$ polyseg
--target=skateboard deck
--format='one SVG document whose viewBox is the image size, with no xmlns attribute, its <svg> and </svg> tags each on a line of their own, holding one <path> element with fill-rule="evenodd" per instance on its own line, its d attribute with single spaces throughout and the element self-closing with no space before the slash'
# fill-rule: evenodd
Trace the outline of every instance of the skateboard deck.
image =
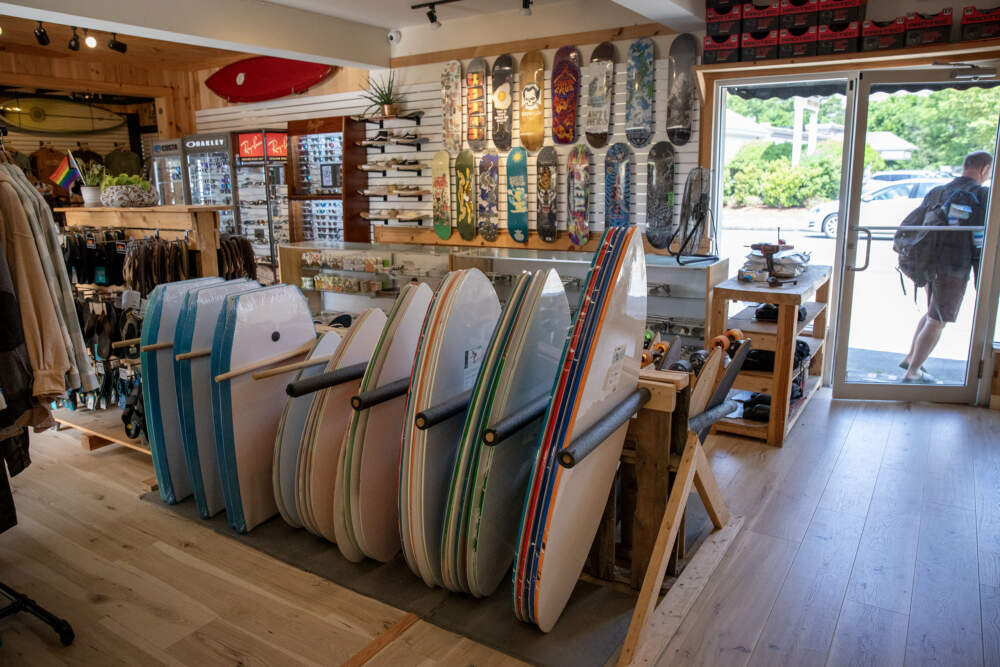
<svg viewBox="0 0 1000 667">
<path fill-rule="evenodd" d="M 710 172 L 702 167 L 695 167 L 689 173 L 686 179 L 680 214 L 679 230 L 678 234 L 681 245 L 679 249 L 679 254 L 692 254 L 697 253 L 706 235 L 706 226 L 709 202 Z"/>
<path fill-rule="evenodd" d="M 487 144 L 487 122 L 486 80 L 489 67 L 483 58 L 477 58 L 470 62 L 465 76 L 466 88 L 467 123 L 466 138 L 470 147 L 475 151 L 481 151 L 485 149 Z"/>
<path fill-rule="evenodd" d="M 677 232 L 674 222 L 674 169 L 675 159 L 673 147 L 667 142 L 661 141 L 653 145 L 647 158 L 647 208 L 646 212 L 647 226 L 646 234 L 650 244 L 659 249 L 667 248 Z"/>
<path fill-rule="evenodd" d="M 433 201 L 433 224 L 434 230 L 438 237 L 444 240 L 448 239 L 452 234 L 451 221 L 451 194 L 450 171 L 450 156 L 448 151 L 443 150 L 436 153 L 431 162 Z"/>
<path fill-rule="evenodd" d="M 626 226 L 630 224 L 631 165 L 631 151 L 625 143 L 615 143 L 608 151 L 605 158 L 605 220 L 607 225 L 616 226 Z"/>
<path fill-rule="evenodd" d="M 558 233 L 557 214 L 557 183 L 558 157 L 554 148 L 549 146 L 542 149 L 538 155 L 536 165 L 537 200 L 536 223 L 537 230 L 541 239 L 546 242 L 555 242 Z"/>
<path fill-rule="evenodd" d="M 524 55 L 521 60 L 519 69 L 521 90 L 520 105 L 520 137 L 522 145 L 527 150 L 536 151 L 543 145 L 544 139 L 544 60 L 542 54 L 538 51 L 531 51 Z"/>
<path fill-rule="evenodd" d="M 507 224 L 508 232 L 515 241 L 526 244 L 528 237 L 528 202 L 527 179 L 527 154 L 524 148 L 516 147 L 509 152 L 506 165 L 507 193 Z"/>
<path fill-rule="evenodd" d="M 676 146 L 686 145 L 691 138 L 694 101 L 694 87 L 693 70 L 697 57 L 697 41 L 693 35 L 686 33 L 676 37 L 671 44 L 668 60 L 668 95 L 666 129 L 669 140 Z"/>
<path fill-rule="evenodd" d="M 455 166 L 456 180 L 457 225 L 460 236 L 464 240 L 473 240 L 476 235 L 476 217 L 477 209 L 475 187 L 475 161 L 472 152 L 468 150 L 464 150 L 459 153 Z"/>
<path fill-rule="evenodd" d="M 503 54 L 494 61 L 492 73 L 492 98 L 493 102 L 492 121 L 493 142 L 498 150 L 507 151 L 511 148 L 513 91 L 514 81 L 514 60 L 509 54 Z"/>
<path fill-rule="evenodd" d="M 573 245 L 580 246 L 586 244 L 589 235 L 590 181 L 590 167 L 591 153 L 587 147 L 581 144 L 573 147 L 570 152 L 567 164 L 567 202 L 569 210 L 568 221 L 569 238 Z"/>
<path fill-rule="evenodd" d="M 442 127 L 444 147 L 449 154 L 457 153 L 462 147 L 462 113 L 463 109 L 462 92 L 462 64 L 455 59 L 446 63 L 443 70 L 441 79 L 443 112 Z"/>
<path fill-rule="evenodd" d="M 478 227 L 480 235 L 488 242 L 496 241 L 498 225 L 498 181 L 499 175 L 498 168 L 499 158 L 496 152 L 490 150 L 480 159 L 478 173 L 477 203 L 478 207 Z"/>
<path fill-rule="evenodd" d="M 611 131 L 613 103 L 615 46 L 609 42 L 603 42 L 596 47 L 592 53 L 590 62 L 586 68 L 589 79 L 587 87 L 584 124 L 587 140 L 595 148 L 600 148 L 606 145 Z"/>
<path fill-rule="evenodd" d="M 627 99 L 625 129 L 628 142 L 637 148 L 648 144 L 654 130 L 655 73 L 654 44 L 650 38 L 639 38 L 630 45 L 627 69 Z"/>
<path fill-rule="evenodd" d="M 552 135 L 555 142 L 561 144 L 573 144 L 577 137 L 577 121 L 579 102 L 581 73 L 580 68 L 580 52 L 573 46 L 563 46 L 556 52 L 551 77 L 552 113 Z"/>
</svg>

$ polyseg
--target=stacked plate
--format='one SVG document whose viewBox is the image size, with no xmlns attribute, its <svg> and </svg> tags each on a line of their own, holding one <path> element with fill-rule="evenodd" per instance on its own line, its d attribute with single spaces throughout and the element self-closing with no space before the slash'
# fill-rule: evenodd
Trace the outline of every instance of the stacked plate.
<svg viewBox="0 0 1000 667">
<path fill-rule="evenodd" d="M 398 504 L 397 500 L 400 439 L 405 398 L 400 396 L 368 409 L 351 412 L 340 451 L 334 498 L 334 526 L 337 545 L 345 557 L 357 563 L 366 556 L 385 562 L 392 559 L 399 550 Z M 358 390 L 363 392 L 409 378 L 421 328 L 433 295 L 432 291 L 425 283 L 405 285 L 393 305 Z"/>
<path fill-rule="evenodd" d="M 495 447 L 485 446 L 482 433 L 491 425 L 545 396 L 552 384 L 558 367 L 561 347 L 569 326 L 569 309 L 562 283 L 554 269 L 519 276 L 493 336 L 471 397 L 453 470 L 444 520 L 441 551 L 443 584 L 448 588 L 482 597 L 492 594 L 509 568 L 514 555 L 520 511 L 528 478 L 535 455 L 540 427 L 539 419 L 529 424 Z"/>
<path fill-rule="evenodd" d="M 418 413 L 456 398 L 472 389 L 476 381 L 500 313 L 499 301 L 490 281 L 477 269 L 449 272 L 436 294 L 425 319 L 417 348 L 404 414 L 399 475 L 399 511 L 401 544 L 408 566 L 430 586 L 443 585 L 441 562 L 442 520 L 449 495 L 451 478 L 465 415 L 461 412 L 426 430 L 416 428 L 415 420 Z"/>
<path fill-rule="evenodd" d="M 618 464 L 627 426 L 623 426 L 574 467 L 566 470 L 557 463 L 558 454 L 632 392 L 637 386 L 646 316 L 646 274 L 641 234 L 633 227 L 606 229 L 592 264 L 572 331 L 565 344 L 524 503 L 513 573 L 513 604 L 516 617 L 535 624 L 546 633 L 554 626 L 573 591 L 595 535 Z"/>
<path fill-rule="evenodd" d="M 358 393 L 360 381 L 354 380 L 318 391 L 310 407 L 297 460 L 296 510 L 303 526 L 312 533 L 336 543 L 334 508 L 338 464 L 345 431 L 353 413 L 350 398 Z M 387 320 L 385 313 L 377 307 L 366 311 L 354 320 L 350 329 L 325 367 L 325 372 L 369 362 Z"/>
</svg>

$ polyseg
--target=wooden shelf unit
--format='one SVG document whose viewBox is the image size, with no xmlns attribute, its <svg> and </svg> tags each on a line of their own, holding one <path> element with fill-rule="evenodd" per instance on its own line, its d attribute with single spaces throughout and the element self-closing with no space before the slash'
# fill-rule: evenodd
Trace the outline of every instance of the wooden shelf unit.
<svg viewBox="0 0 1000 667">
<path fill-rule="evenodd" d="M 831 268 L 826 266 L 811 266 L 797 279 L 797 283 L 773 288 L 761 283 L 748 283 L 729 278 L 712 289 L 712 314 L 709 330 L 712 337 L 723 334 L 730 329 L 740 329 L 750 340 L 754 348 L 775 351 L 774 371 L 741 371 L 734 384 L 734 389 L 765 393 L 771 396 L 770 420 L 766 423 L 743 419 L 726 418 L 715 425 L 716 430 L 764 440 L 770 445 L 780 446 L 808 402 L 822 384 L 824 351 L 826 338 Z M 753 318 L 754 306 L 748 307 L 729 317 L 729 301 L 778 304 L 778 322 L 760 322 Z M 808 370 L 809 376 L 806 380 L 802 397 L 790 406 L 791 386 L 797 375 Z M 798 370 L 794 366 L 794 356 L 797 339 L 805 341 L 810 346 L 810 356 Z M 803 321 L 798 320 L 799 306 L 805 306 L 807 315 Z"/>
</svg>

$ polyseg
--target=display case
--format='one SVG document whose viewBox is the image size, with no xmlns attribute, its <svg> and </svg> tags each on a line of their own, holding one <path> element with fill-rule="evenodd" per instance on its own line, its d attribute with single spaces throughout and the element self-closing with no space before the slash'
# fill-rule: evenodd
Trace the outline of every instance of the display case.
<svg viewBox="0 0 1000 667">
<path fill-rule="evenodd" d="M 182 139 L 172 139 L 153 143 L 151 149 L 152 157 L 150 161 L 150 181 L 157 192 L 159 199 L 158 203 L 162 206 L 180 206 L 190 203 L 184 175 L 184 158 L 183 143 Z"/>
<path fill-rule="evenodd" d="M 287 147 L 287 135 L 284 131 L 262 130 L 237 134 L 236 157 L 236 198 L 240 224 L 240 232 L 251 241 L 258 263 L 275 266 L 277 262 L 277 244 L 289 242 L 288 221 L 288 201 L 285 171 L 288 152 Z"/>
<path fill-rule="evenodd" d="M 232 135 L 228 133 L 191 135 L 184 137 L 183 144 L 185 158 L 187 189 L 191 204 L 228 207 L 220 213 L 220 230 L 224 233 L 239 233 L 239 212 L 234 205 L 237 197 L 236 186 L 235 162 Z"/>
</svg>

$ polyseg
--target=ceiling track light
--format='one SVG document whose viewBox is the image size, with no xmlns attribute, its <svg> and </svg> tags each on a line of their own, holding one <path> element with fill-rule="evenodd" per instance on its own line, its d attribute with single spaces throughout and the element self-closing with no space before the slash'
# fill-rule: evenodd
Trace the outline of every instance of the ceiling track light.
<svg viewBox="0 0 1000 667">
<path fill-rule="evenodd" d="M 431 5 L 427 12 L 427 17 L 431 25 L 432 29 L 436 29 L 440 28 L 442 24 L 438 21 L 437 16 L 434 5 Z"/>
<path fill-rule="evenodd" d="M 72 51 L 79 51 L 80 47 L 80 40 L 77 31 L 77 27 L 72 27 L 73 34 L 68 43 L 68 48 Z"/>
<path fill-rule="evenodd" d="M 97 47 L 97 39 L 93 36 L 88 34 L 88 29 L 85 28 L 84 31 L 85 37 L 84 42 L 87 47 L 92 49 Z"/>
<path fill-rule="evenodd" d="M 34 31 L 34 33 L 36 40 L 40 46 L 47 46 L 50 42 L 50 38 L 42 22 L 38 20 L 38 27 Z"/>
<path fill-rule="evenodd" d="M 126 53 L 127 46 L 124 42 L 117 40 L 117 33 L 112 33 L 112 37 L 107 44 L 109 49 L 123 54 Z"/>
<path fill-rule="evenodd" d="M 531 6 L 533 4 L 533 0 L 522 0 L 522 4 L 521 15 L 526 16 L 531 16 L 532 13 Z"/>
<path fill-rule="evenodd" d="M 415 10 L 427 8 L 426 15 L 430 24 L 432 29 L 438 29 L 442 25 L 438 19 L 436 11 L 437 5 L 448 4 L 461 1 L 462 0 L 434 0 L 432 1 L 424 2 L 411 5 L 411 9 Z"/>
</svg>

